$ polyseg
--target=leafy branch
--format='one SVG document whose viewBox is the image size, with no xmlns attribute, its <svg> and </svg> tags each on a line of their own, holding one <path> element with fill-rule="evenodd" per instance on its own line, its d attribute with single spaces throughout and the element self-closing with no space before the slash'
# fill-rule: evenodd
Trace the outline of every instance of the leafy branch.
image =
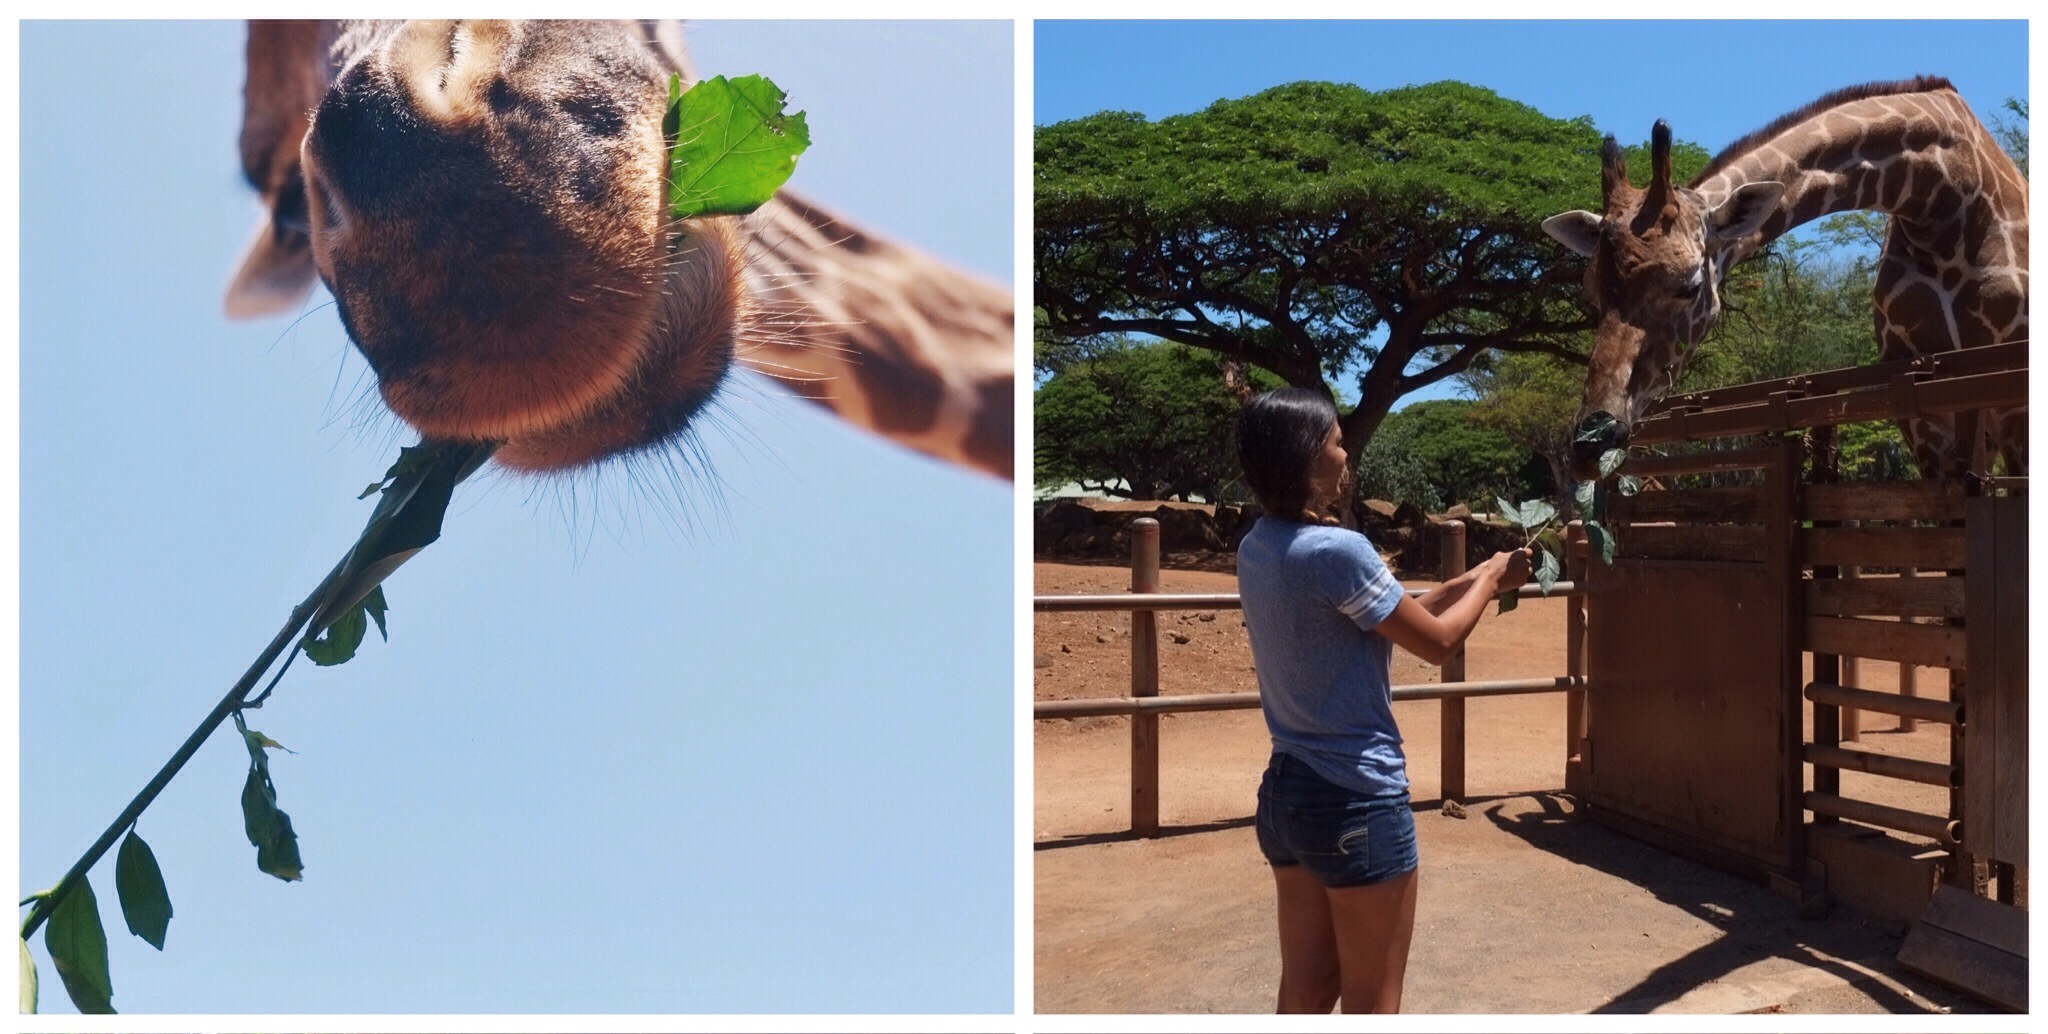
<svg viewBox="0 0 2048 1034">
<path fill-rule="evenodd" d="M 437 537 L 455 486 L 479 469 L 496 447 L 495 443 L 426 442 L 404 449 L 382 478 L 366 487 L 357 498 L 382 495 L 362 534 L 341 561 L 292 612 L 283 628 L 146 785 L 55 885 L 20 902 L 31 909 L 20 930 L 21 1011 L 34 1012 L 39 983 L 27 939 L 42 927 L 47 947 L 73 1003 L 85 1013 L 113 1013 L 106 938 L 87 873 L 123 835 L 115 881 L 128 929 L 161 951 L 172 914 L 169 894 L 152 851 L 134 829 L 141 815 L 223 721 L 232 717 L 252 759 L 241 797 L 247 837 L 257 850 L 258 869 L 285 881 L 301 880 L 303 868 L 290 818 L 279 806 L 267 752 L 282 745 L 247 726 L 243 711 L 261 707 L 297 655 L 323 666 L 344 663 L 356 654 L 372 622 L 388 640 L 383 580 Z M 784 93 L 763 76 L 711 77 L 685 91 L 673 75 L 663 129 L 670 149 L 667 168 L 672 216 L 745 215 L 765 204 L 788 178 L 810 139 L 804 113 L 784 114 Z M 282 655 L 285 660 L 259 694 L 249 694 Z"/>
<path fill-rule="evenodd" d="M 1516 504 L 1503 498 L 1497 501 L 1498 514 L 1512 527 L 1525 531 L 1525 546 L 1536 549 L 1534 576 L 1546 597 L 1562 574 L 1563 538 L 1553 526 L 1558 513 L 1552 504 L 1537 499 Z M 1626 459 L 1626 449 L 1610 449 L 1601 454 L 1597 479 L 1577 482 L 1572 493 L 1590 549 L 1603 564 L 1612 565 L 1617 545 L 1613 530 L 1601 522 L 1605 517 L 1606 490 L 1602 487 L 1607 478 L 1614 476 Z M 1614 489 L 1626 496 L 1636 495 L 1640 489 L 1640 479 L 1632 475 L 1620 475 Z M 1498 597 L 1498 613 L 1508 613 L 1518 605 L 1518 597 L 1511 592 Z M 1581 440 L 1600 434 L 1599 428 L 1580 433 Z"/>
<path fill-rule="evenodd" d="M 370 617 L 384 630 L 382 581 L 418 551 L 437 539 L 454 487 L 482 466 L 496 446 L 490 443 L 431 442 L 405 449 L 378 489 L 383 493 L 362 534 L 337 565 L 299 605 L 258 657 L 142 789 L 55 885 L 22 901 L 32 907 L 21 928 L 21 1009 L 31 1013 L 36 1008 L 37 978 L 26 940 L 45 927 L 45 944 L 70 997 L 82 1013 L 112 1013 L 106 938 L 87 873 L 126 833 L 116 865 L 116 885 L 128 929 L 161 950 L 172 912 L 168 892 L 152 851 L 136 832 L 137 820 L 223 721 L 232 717 L 252 755 L 252 767 L 242 795 L 246 830 L 258 851 L 258 868 L 282 879 L 299 880 L 301 865 L 288 817 L 278 808 L 264 750 L 281 746 L 245 726 L 243 709 L 259 707 L 300 651 L 319 664 L 338 664 L 354 656 Z M 293 650 L 259 697 L 249 694 L 288 648 Z"/>
</svg>

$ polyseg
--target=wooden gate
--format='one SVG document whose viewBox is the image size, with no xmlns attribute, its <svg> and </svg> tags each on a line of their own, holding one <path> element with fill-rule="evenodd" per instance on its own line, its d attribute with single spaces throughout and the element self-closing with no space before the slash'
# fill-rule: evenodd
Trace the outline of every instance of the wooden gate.
<svg viewBox="0 0 2048 1034">
<path fill-rule="evenodd" d="M 1610 500 L 1607 520 L 1619 545 L 1613 566 L 1586 570 L 1588 689 L 1566 785 L 1586 798 L 1597 820 L 1728 869 L 1784 877 L 1777 885 L 1818 908 L 1832 895 L 1886 918 L 1918 918 L 1900 954 L 1901 963 L 2011 1008 L 2026 1009 L 2025 871 L 2027 866 L 2026 478 L 1992 476 L 1978 414 L 2027 402 L 2025 341 L 1916 360 L 1836 371 L 1673 398 L 1635 428 L 1635 444 L 1702 442 L 1709 451 L 1630 458 L 1622 470 L 1664 482 L 1654 490 Z M 1836 425 L 1948 413 L 1972 452 L 1938 480 L 1834 484 Z M 1903 757 L 1859 743 L 1859 710 L 1897 718 L 1902 733 L 1923 720 L 1948 728 L 1948 760 Z M 1843 771 L 1937 788 L 1947 805 L 1929 813 L 1844 793 Z M 1946 699 L 1916 695 L 1914 668 L 1947 669 Z M 1880 664 L 1900 665 L 1899 692 L 1876 692 L 1858 675 Z M 1681 475 L 1758 470 L 1762 474 L 1695 488 Z M 1805 654 L 1812 654 L 1813 680 L 1802 679 Z"/>
<path fill-rule="evenodd" d="M 1795 610 L 1796 575 L 1786 534 L 1799 472 L 1800 444 L 1795 441 L 1757 448 L 1636 462 L 1631 469 L 1661 475 L 1752 469 L 1762 470 L 1762 485 L 1649 492 L 1612 499 L 1606 521 L 1618 544 L 1612 567 L 1594 567 L 1587 625 L 1590 685 L 1581 791 L 1601 821 L 1736 871 L 1793 873 L 1801 864 L 1801 773 L 1795 757 L 1801 726 L 1799 643 L 1785 632 Z"/>
</svg>

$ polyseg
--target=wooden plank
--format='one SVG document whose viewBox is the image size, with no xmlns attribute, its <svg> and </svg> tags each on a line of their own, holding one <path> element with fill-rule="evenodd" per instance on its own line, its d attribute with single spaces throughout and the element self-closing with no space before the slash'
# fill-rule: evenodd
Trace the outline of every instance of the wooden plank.
<svg viewBox="0 0 2048 1034">
<path fill-rule="evenodd" d="M 1780 391 L 1802 391 L 1811 396 L 1862 387 L 1887 385 L 1894 376 L 1928 370 L 1947 377 L 2006 370 L 2024 370 L 2029 366 L 2027 342 L 2021 341 L 1948 352 L 1926 359 L 1906 359 L 1848 367 L 1768 381 L 1755 382 L 1683 395 L 1668 396 L 1649 409 L 1653 416 L 1678 407 L 1705 408 L 1761 401 Z"/>
<path fill-rule="evenodd" d="M 2027 857 L 2026 588 L 2025 497 L 1980 497 L 1969 500 L 1968 532 L 1970 557 L 1976 573 L 1968 580 L 1972 713 L 1965 745 L 1964 813 L 1971 831 L 1967 847 L 1979 856 L 2024 865 Z"/>
<path fill-rule="evenodd" d="M 1725 437 L 1891 419 L 1910 413 L 1958 412 L 2021 405 L 2029 399 L 2026 369 L 1918 381 L 1906 386 L 1904 397 L 1886 384 L 1809 397 L 1789 397 L 1782 405 L 1761 401 L 1695 411 L 1675 410 L 1639 422 L 1633 430 L 1636 444 Z"/>
<path fill-rule="evenodd" d="M 1767 466 L 1777 459 L 1779 450 L 1768 445 L 1738 449 L 1712 450 L 1665 456 L 1636 454 L 1629 457 L 1619 473 L 1656 477 L 1755 469 Z M 1636 444 L 1646 444 L 1638 433 Z"/>
<path fill-rule="evenodd" d="M 1786 872 L 1797 830 L 1785 827 L 1784 805 L 1797 806 L 1797 792 L 1788 792 L 1788 767 L 1801 764 L 1781 740 L 1787 729 L 1796 738 L 1801 723 L 1786 711 L 1780 692 L 1781 661 L 1772 646 L 1784 643 L 1784 611 L 1763 563 L 1713 568 L 1618 563 L 1606 569 L 1594 562 L 1598 590 L 1587 597 L 1588 681 L 1586 799 L 1598 809 L 1613 809 L 1649 825 Z"/>
<path fill-rule="evenodd" d="M 1990 852 L 1995 859 L 2023 868 L 2029 864 L 2029 778 L 2028 755 L 2029 721 L 2028 680 L 2028 545 L 2029 511 L 2025 495 L 1999 498 L 1993 508 L 1998 512 L 1997 555 L 1999 614 L 1996 649 L 2000 678 L 1993 699 L 1999 711 L 1998 795 L 2009 810 L 2001 819 L 1999 841 Z"/>
<path fill-rule="evenodd" d="M 1632 496 L 1613 495 L 1607 502 L 1609 518 L 1616 523 L 1668 521 L 1756 522 L 1762 518 L 1762 489 L 1756 486 L 1733 487 L 1648 491 Z"/>
<path fill-rule="evenodd" d="M 1949 787 L 1958 785 L 1960 770 L 1953 765 L 1930 762 L 1860 750 L 1814 744 L 1807 744 L 1804 753 L 1805 759 L 1816 766 L 1855 771 L 1930 785 Z"/>
<path fill-rule="evenodd" d="M 2002 715 L 1994 700 L 2000 679 L 1997 648 L 1999 625 L 1997 586 L 1999 573 L 1996 518 L 1992 499 L 1979 497 L 1968 499 L 1966 526 L 1968 559 L 1975 576 L 1967 579 L 1968 624 L 1974 632 L 1969 647 L 1970 677 L 1967 688 L 1971 722 L 1966 731 L 1962 761 L 1966 774 L 1962 790 L 1962 813 L 1969 824 L 1966 846 L 1972 853 L 1987 856 L 1999 840 L 2002 812 L 1997 795 L 1997 750 Z"/>
<path fill-rule="evenodd" d="M 1912 923 L 1924 912 L 1937 881 L 1936 866 L 1946 853 L 1938 848 L 1919 847 L 1874 828 L 1845 821 L 1808 827 L 1809 847 L 1813 857 L 1824 865 L 1827 890 L 1835 899 L 1873 918 Z"/>
<path fill-rule="evenodd" d="M 1866 690 L 1817 681 L 1805 687 L 1804 697 L 1818 704 L 1839 707 L 1849 707 L 1952 725 L 1961 724 L 1961 703 Z M 1816 666 L 1824 660 L 1835 659 L 1816 655 Z"/>
<path fill-rule="evenodd" d="M 1802 801 L 1805 808 L 1817 814 L 1843 818 L 1909 833 L 1946 844 L 1955 844 L 1961 831 L 1956 821 L 1943 817 L 1841 796 L 1823 791 L 1810 791 L 1803 794 Z"/>
<path fill-rule="evenodd" d="M 1960 577 L 1911 578 L 1879 575 L 1847 579 L 1815 579 L 1804 584 L 1804 611 L 1810 615 L 1833 616 L 1857 616 L 1864 615 L 1962 618 L 1965 613 L 1965 579 Z"/>
<path fill-rule="evenodd" d="M 1903 966 L 2005 1008 L 2020 1012 L 2027 1011 L 2027 914 L 2014 907 L 1975 897 L 1963 889 L 1944 884 L 1936 889 L 1926 909 L 1901 946 L 1897 959 Z"/>
<path fill-rule="evenodd" d="M 1617 556 L 1636 559 L 1751 562 L 1764 560 L 1765 530 L 1762 524 L 1637 524 L 1615 529 Z"/>
<path fill-rule="evenodd" d="M 2028 370 L 2018 370 L 1926 381 L 1916 384 L 1913 389 L 1917 408 L 1925 413 L 1974 411 L 2027 404 L 2028 398 Z"/>
<path fill-rule="evenodd" d="M 1967 666 L 1967 637 L 1962 627 L 1909 624 L 1901 622 L 1832 617 L 1806 617 L 1804 649 L 1817 654 L 1851 656 L 1962 670 Z"/>
<path fill-rule="evenodd" d="M 1800 535 L 1803 560 L 1808 565 L 1900 567 L 1959 569 L 1964 567 L 1967 552 L 1963 528 L 1878 527 L 1852 528 L 1813 528 L 1803 530 Z"/>
<path fill-rule="evenodd" d="M 1853 520 L 1876 521 L 1921 520 L 1954 520 L 1963 518 L 1962 486 L 1958 482 L 1923 481 L 1816 484 L 1806 486 L 1800 516 L 1807 520 Z"/>
</svg>

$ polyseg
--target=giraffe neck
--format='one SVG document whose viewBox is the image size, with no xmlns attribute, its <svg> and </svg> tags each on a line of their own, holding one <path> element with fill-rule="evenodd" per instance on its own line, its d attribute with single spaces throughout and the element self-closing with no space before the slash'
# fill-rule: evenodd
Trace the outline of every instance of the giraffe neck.
<svg viewBox="0 0 2048 1034">
<path fill-rule="evenodd" d="M 1964 264 L 1973 269 L 2025 270 L 2026 183 L 1986 130 L 1952 88 L 1863 97 L 1826 108 L 1753 145 L 1700 179 L 1692 188 L 1711 207 L 1745 183 L 1773 181 L 1786 185 L 1777 210 L 1755 233 L 1725 246 L 1723 271 L 1793 228 L 1826 215 L 1855 210 L 1879 211 L 1892 216 L 1894 241 L 1886 248 L 1904 247 L 1928 265 Z"/>
<path fill-rule="evenodd" d="M 1747 152 L 1717 163 L 1691 187 L 1708 207 L 1717 206 L 1744 183 L 1773 181 L 1786 185 L 1777 210 L 1755 233 L 1724 245 L 1714 257 L 1719 274 L 1796 226 L 1830 214 L 1856 210 L 1881 211 L 1892 217 L 1877 267 L 1874 304 L 1880 359 L 1896 359 L 2027 338 L 2027 181 L 1958 95 L 1946 86 L 1936 89 L 1863 97 L 1821 110 L 1764 139 L 1749 139 Z M 1923 477 L 1940 476 L 1969 460 L 1971 443 L 1959 439 L 1952 415 L 1934 415 L 1900 421 Z M 1984 413 L 1984 429 L 2011 471 L 2025 472 L 2025 408 Z"/>
</svg>

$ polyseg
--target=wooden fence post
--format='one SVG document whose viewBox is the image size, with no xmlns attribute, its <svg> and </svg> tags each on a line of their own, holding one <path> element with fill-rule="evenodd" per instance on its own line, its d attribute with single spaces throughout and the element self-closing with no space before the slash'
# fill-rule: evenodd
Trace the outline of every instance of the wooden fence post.
<svg viewBox="0 0 2048 1034">
<path fill-rule="evenodd" d="M 1900 662 L 1898 666 L 1898 692 L 1902 697 L 1918 697 L 1916 666 L 1906 662 Z M 1910 716 L 1901 716 L 1898 720 L 1897 731 L 1905 733 L 1917 731 L 1918 719 Z M 1909 579 L 1918 576 L 1917 568 L 1901 568 L 1897 576 L 1902 579 Z M 1917 623 L 1913 617 L 1901 617 L 1904 623 Z"/>
<path fill-rule="evenodd" d="M 1440 702 L 1441 710 L 1440 796 L 1443 801 L 1462 800 L 1466 791 L 1466 700 L 1447 697 Z M 1440 543 L 1439 578 L 1445 583 L 1462 575 L 1466 571 L 1465 527 L 1461 521 L 1453 519 L 1439 525 Z M 1440 681 L 1444 683 L 1465 681 L 1465 651 L 1462 644 L 1442 663 Z"/>
<path fill-rule="evenodd" d="M 1141 837 L 1155 837 L 1159 831 L 1159 715 L 1140 713 L 1132 716 L 1130 812 L 1132 833 Z M 1131 628 L 1131 694 L 1135 699 L 1159 695 L 1159 662 L 1156 611 L 1133 610 Z M 1159 591 L 1160 527 L 1157 520 L 1149 517 L 1131 521 L 1131 592 L 1156 595 Z"/>
<path fill-rule="evenodd" d="M 1839 711 L 1839 737 L 1842 742 L 1861 742 L 1861 712 L 1854 708 L 1844 707 Z M 1840 660 L 1840 684 L 1853 687 L 1862 687 L 1859 658 L 1844 655 Z M 1860 566 L 1846 565 L 1839 568 L 1838 578 L 1848 580 L 1859 578 L 1862 574 Z M 1852 519 L 1841 522 L 1844 528 L 1861 528 L 1862 520 Z"/>
</svg>

